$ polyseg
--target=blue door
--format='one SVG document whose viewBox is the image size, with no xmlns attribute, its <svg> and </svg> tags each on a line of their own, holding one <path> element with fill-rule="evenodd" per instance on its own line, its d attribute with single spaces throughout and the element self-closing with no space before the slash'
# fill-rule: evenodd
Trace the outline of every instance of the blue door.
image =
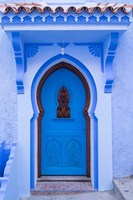
<svg viewBox="0 0 133 200">
<path fill-rule="evenodd" d="M 86 92 L 83 84 L 79 77 L 75 73 L 70 70 L 66 68 L 61 68 L 51 73 L 45 81 L 42 87 L 41 94 L 41 101 L 44 112 L 41 122 L 41 175 L 86 175 L 86 120 L 83 112 L 86 100 Z"/>
</svg>

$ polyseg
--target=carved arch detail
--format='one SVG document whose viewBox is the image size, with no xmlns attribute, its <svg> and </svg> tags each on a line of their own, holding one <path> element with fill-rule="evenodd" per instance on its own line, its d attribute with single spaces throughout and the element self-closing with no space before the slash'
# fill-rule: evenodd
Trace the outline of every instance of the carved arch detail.
<svg viewBox="0 0 133 200">
<path fill-rule="evenodd" d="M 59 91 L 58 96 L 58 104 L 59 104 L 57 108 L 57 118 L 70 118 L 70 108 L 68 104 L 69 104 L 70 96 L 68 91 L 64 85 Z"/>
</svg>

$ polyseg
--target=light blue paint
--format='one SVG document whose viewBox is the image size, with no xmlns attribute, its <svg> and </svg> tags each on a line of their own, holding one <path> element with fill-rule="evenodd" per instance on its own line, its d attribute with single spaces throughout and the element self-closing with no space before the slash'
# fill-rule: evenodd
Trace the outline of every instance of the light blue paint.
<svg viewBox="0 0 133 200">
<path fill-rule="evenodd" d="M 119 42 L 113 64 L 113 70 L 115 78 L 114 85 L 112 92 L 112 120 L 113 124 L 112 125 L 113 147 L 113 167 L 114 177 L 118 178 L 133 175 L 133 110 L 132 106 L 133 102 L 133 80 L 132 76 L 133 72 L 133 44 L 132 46 L 133 40 L 133 22 L 132 24 L 125 34 L 122 35 Z"/>
<path fill-rule="evenodd" d="M 24 72 L 28 71 L 27 70 L 27 59 L 28 59 L 35 56 L 38 52 L 39 51 L 39 47 L 42 46 L 51 46 L 55 43 L 37 43 L 33 44 L 35 43 L 29 44 L 31 43 L 25 43 L 24 46 Z"/>
<path fill-rule="evenodd" d="M 34 78 L 33 81 L 31 89 L 31 98 L 33 110 L 34 114 L 31 120 L 31 134 L 34 134 L 35 129 L 33 124 L 34 124 L 38 116 L 38 110 L 36 102 L 36 89 L 38 82 L 38 80 L 40 80 L 43 74 L 43 71 L 49 66 L 51 66 L 63 60 L 64 61 L 70 63 L 74 63 L 72 64 L 76 67 L 77 66 L 79 70 L 85 74 L 86 74 L 90 84 L 89 86 L 91 91 L 91 107 L 89 110 L 89 115 L 91 120 L 95 120 L 95 124 L 97 128 L 97 126 L 98 121 L 94 119 L 96 119 L 94 111 L 95 111 L 97 100 L 97 92 L 95 83 L 93 78 L 89 71 L 80 61 L 73 57 L 69 55 L 66 54 L 62 55 L 60 54 L 50 59 L 39 69 Z M 97 155 L 98 144 L 94 144 L 95 165 L 94 170 L 94 188 L 97 189 L 98 189 L 98 154 Z M 34 166 L 34 159 L 35 155 L 32 146 L 34 147 L 34 138 L 31 142 L 31 162 L 32 160 L 31 166 L 31 189 L 35 188 L 34 187 L 34 169 L 32 166 L 33 164 Z M 96 127 L 93 132 L 95 138 L 97 137 L 97 129 Z M 94 139 L 94 142 L 98 142 L 95 139 Z"/>
<path fill-rule="evenodd" d="M 87 46 L 90 53 L 94 56 L 99 58 L 100 57 L 101 57 L 102 43 L 82 43 L 78 42 L 80 43 L 73 43 L 77 46 Z"/>
<path fill-rule="evenodd" d="M 104 58 L 103 47 L 103 43 L 74 43 L 74 45 L 79 46 L 87 46 L 90 53 L 94 56 L 101 59 L 101 70 L 103 73 L 104 67 Z"/>
<path fill-rule="evenodd" d="M 71 71 L 65 68 L 65 62 L 63 66 L 51 74 L 46 80 L 43 85 L 41 92 L 41 103 L 44 110 L 44 114 L 41 121 L 41 175 L 86 175 L 87 171 L 86 170 L 86 120 L 83 112 L 86 102 L 86 92 L 83 84 L 79 77 Z M 63 87 L 66 89 L 69 95 L 68 105 L 67 105 L 70 112 L 70 117 L 64 118 L 59 118 L 57 115 L 57 111 L 59 108 L 58 96 L 60 91 Z"/>
</svg>

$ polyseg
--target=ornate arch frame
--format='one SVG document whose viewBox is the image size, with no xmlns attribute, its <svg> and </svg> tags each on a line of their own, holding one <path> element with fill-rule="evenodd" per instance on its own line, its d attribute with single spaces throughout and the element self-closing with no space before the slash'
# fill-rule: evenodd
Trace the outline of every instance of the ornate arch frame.
<svg viewBox="0 0 133 200">
<path fill-rule="evenodd" d="M 53 66 L 48 70 L 46 72 L 42 77 L 38 85 L 37 92 L 37 102 L 39 110 L 39 115 L 37 120 L 38 122 L 38 177 L 42 176 L 41 175 L 41 123 L 42 117 L 44 113 L 44 111 L 43 107 L 41 103 L 41 92 L 42 88 L 45 83 L 46 80 L 52 73 L 61 68 L 65 68 L 71 71 L 77 75 L 79 77 L 83 84 L 86 92 L 86 101 L 84 109 L 84 114 L 86 121 L 86 161 L 87 165 L 86 167 L 87 171 L 86 174 L 89 178 L 90 176 L 90 155 L 91 157 L 90 148 L 90 118 L 88 114 L 88 110 L 90 105 L 90 89 L 88 84 L 85 78 L 81 72 L 76 68 L 72 65 L 66 62 L 59 62 Z"/>
<path fill-rule="evenodd" d="M 30 188 L 33 189 L 35 187 L 38 175 L 37 157 L 38 157 L 37 153 L 38 149 L 37 144 L 38 146 L 38 141 L 37 125 L 37 121 L 39 114 L 39 110 L 37 102 L 37 89 L 40 82 L 44 74 L 45 73 L 51 68 L 58 63 L 63 62 L 69 63 L 73 66 L 83 75 L 86 80 L 87 84 L 89 85 L 91 97 L 90 95 L 90 105 L 88 111 L 88 115 L 90 118 L 90 123 L 91 135 L 90 133 L 91 144 L 90 149 L 91 147 L 91 167 L 90 165 L 91 173 L 91 178 L 94 189 L 98 189 L 98 181 L 99 177 L 98 172 L 98 120 L 95 114 L 95 111 L 97 103 L 97 91 L 96 84 L 92 75 L 86 66 L 76 58 L 70 55 L 66 54 L 63 55 L 59 54 L 55 56 L 48 59 L 38 70 L 33 78 L 31 88 L 31 101 L 33 113 L 30 120 Z"/>
</svg>

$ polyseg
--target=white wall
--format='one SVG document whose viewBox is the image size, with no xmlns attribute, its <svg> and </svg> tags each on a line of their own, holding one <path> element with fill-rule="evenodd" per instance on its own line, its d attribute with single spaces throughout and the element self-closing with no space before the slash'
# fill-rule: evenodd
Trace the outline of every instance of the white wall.
<svg viewBox="0 0 133 200">
<path fill-rule="evenodd" d="M 113 131 L 113 148 L 114 172 L 114 176 L 117 177 L 127 176 L 133 174 L 133 24 L 132 24 L 129 29 L 121 38 L 119 44 L 114 62 L 114 66 L 115 82 L 112 94 L 112 109 L 113 125 L 112 123 Z"/>
<path fill-rule="evenodd" d="M 16 93 L 15 72 L 16 74 L 15 69 L 16 70 L 14 57 L 12 48 L 11 43 L 8 38 L 4 31 L 0 28 L 0 140 L 6 140 L 7 145 L 8 144 L 13 142 L 17 137 L 17 101 L 16 99 L 17 97 Z"/>
</svg>

